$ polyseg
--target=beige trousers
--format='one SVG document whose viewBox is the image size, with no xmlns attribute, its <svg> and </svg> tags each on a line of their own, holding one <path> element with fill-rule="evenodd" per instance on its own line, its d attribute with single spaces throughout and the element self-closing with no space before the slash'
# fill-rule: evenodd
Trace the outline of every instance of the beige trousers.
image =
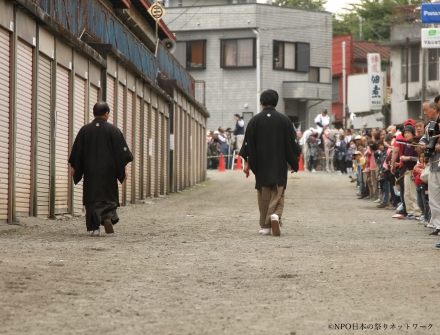
<svg viewBox="0 0 440 335">
<path fill-rule="evenodd" d="M 415 181 L 411 180 L 412 171 L 409 170 L 405 173 L 404 178 L 404 198 L 406 210 L 406 212 L 410 215 L 420 216 L 421 212 L 417 202 L 417 193 Z"/>
<path fill-rule="evenodd" d="M 271 223 L 270 216 L 273 214 L 277 214 L 280 219 L 280 225 L 282 225 L 281 220 L 282 215 L 284 206 L 284 195 L 285 191 L 284 186 L 280 186 L 276 184 L 272 184 L 261 188 L 257 190 L 258 201 L 260 214 L 260 224 L 261 228 L 271 228 Z"/>
</svg>

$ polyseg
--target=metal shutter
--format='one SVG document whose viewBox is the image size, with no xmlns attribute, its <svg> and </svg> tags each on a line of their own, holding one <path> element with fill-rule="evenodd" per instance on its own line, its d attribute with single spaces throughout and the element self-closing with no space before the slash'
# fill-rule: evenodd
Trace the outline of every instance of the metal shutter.
<svg viewBox="0 0 440 335">
<path fill-rule="evenodd" d="M 157 164 L 158 168 L 157 170 L 158 176 L 157 181 L 158 179 L 158 192 L 159 194 L 163 194 L 163 145 L 163 138 L 162 140 L 163 133 L 162 129 L 163 119 L 163 115 L 160 113 L 158 113 L 158 122 L 157 137 L 158 141 L 157 152 L 157 158 L 158 162 Z"/>
<path fill-rule="evenodd" d="M 190 119 L 190 150 L 191 154 L 190 169 L 190 178 L 191 182 L 190 186 L 194 186 L 195 182 L 195 171 L 196 171 L 195 167 L 195 163 L 196 159 L 195 160 L 196 152 L 195 148 L 196 142 L 195 131 L 195 121 L 191 116 Z"/>
<path fill-rule="evenodd" d="M 10 89 L 9 85 L 10 81 L 10 59 L 10 36 L 9 32 L 1 28 L 0 29 L 0 81 L 1 85 L 0 96 L 0 122 L 2 125 L 2 129 L 0 133 L 0 220 L 7 220 L 8 216 L 9 176 L 9 160 L 10 154 L 9 129 Z"/>
<path fill-rule="evenodd" d="M 189 127 L 189 117 L 186 111 L 184 113 L 185 117 L 184 134 L 185 147 L 184 154 L 185 175 L 184 176 L 185 182 L 184 184 L 185 188 L 189 188 L 189 164 L 190 160 L 189 139 L 190 134 Z"/>
<path fill-rule="evenodd" d="M 51 110 L 51 91 L 52 81 L 51 83 L 52 62 L 49 58 L 40 53 L 39 58 L 39 62 L 37 86 L 37 111 L 36 120 L 37 124 L 36 131 L 37 150 L 36 159 L 36 201 L 37 199 L 36 215 L 47 217 L 49 213 L 50 187 L 50 132 Z"/>
<path fill-rule="evenodd" d="M 179 107 L 176 102 L 174 105 L 174 153 L 173 151 L 174 159 L 174 184 L 175 182 L 174 190 L 177 191 L 179 190 L 179 183 L 180 179 L 179 172 L 180 174 L 179 159 L 179 145 L 180 141 L 179 136 L 180 133 L 179 128 L 180 121 L 179 116 Z"/>
<path fill-rule="evenodd" d="M 70 83 L 69 78 L 70 74 L 68 70 L 59 65 L 57 66 L 56 99 L 56 139 L 55 152 L 56 158 L 55 205 L 55 213 L 66 213 L 68 209 L 68 188 L 69 180 L 68 159 L 69 149 L 68 145 L 69 141 L 69 99 Z"/>
<path fill-rule="evenodd" d="M 16 149 L 15 193 L 16 215 L 30 215 L 30 210 L 31 173 L 31 143 L 32 125 L 31 121 L 32 105 L 33 76 L 32 72 L 33 58 L 33 48 L 18 40 L 17 49 L 17 108 L 16 112 L 17 118 Z"/>
<path fill-rule="evenodd" d="M 86 105 L 85 101 L 86 91 L 86 81 L 82 78 L 78 76 L 75 76 L 75 89 L 74 102 L 73 125 L 73 139 L 75 139 L 79 131 L 85 122 L 85 115 Z M 79 215 L 83 214 L 83 179 L 78 184 L 73 186 L 73 212 L 75 215 Z M 92 90 L 89 91 L 92 93 Z"/>
<path fill-rule="evenodd" d="M 89 94 L 89 122 L 92 122 L 94 118 L 93 112 L 93 108 L 95 104 L 99 101 L 99 88 L 91 84 L 90 83 Z M 84 93 L 85 95 L 85 90 Z"/>
<path fill-rule="evenodd" d="M 119 129 L 123 132 L 124 130 L 124 98 L 125 94 L 124 93 L 125 87 L 120 82 L 118 85 L 118 107 L 116 124 Z M 122 205 L 124 203 L 123 190 L 123 185 L 118 182 L 119 192 L 119 201 Z"/>
<path fill-rule="evenodd" d="M 130 150 L 133 150 L 133 104 L 134 94 L 129 89 L 127 97 L 127 114 L 126 121 L 127 121 L 125 138 L 128 146 Z M 128 163 L 126 167 L 128 172 L 128 177 L 126 181 L 126 202 L 131 204 L 132 200 L 132 188 L 133 178 L 132 167 L 132 163 Z"/>
<path fill-rule="evenodd" d="M 141 200 L 141 172 L 142 164 L 141 160 L 142 144 L 141 139 L 142 141 L 141 130 L 141 109 L 142 99 L 137 96 L 136 103 L 136 107 L 135 138 L 135 178 L 135 200 Z"/>
<path fill-rule="evenodd" d="M 151 112 L 151 140 L 152 138 L 151 144 L 152 148 L 150 150 L 151 154 L 152 154 L 150 158 L 151 160 L 151 169 L 150 178 L 151 196 L 156 196 L 156 191 L 155 193 L 156 187 L 156 178 L 155 180 L 156 174 L 156 152 L 155 148 L 156 140 L 156 109 L 152 107 Z"/>
<path fill-rule="evenodd" d="M 115 80 L 112 76 L 108 75 L 107 76 L 107 101 L 106 101 L 110 108 L 109 119 L 108 117 L 108 122 L 113 124 L 114 122 L 115 102 Z"/>
<path fill-rule="evenodd" d="M 195 120 L 194 123 L 195 135 L 195 139 L 193 144 L 195 153 L 195 163 L 194 167 L 195 171 L 195 183 L 197 183 L 199 182 L 198 177 L 199 165 L 199 161 L 200 157 L 199 156 L 199 139 L 200 141 L 199 132 L 198 122 Z"/>
<path fill-rule="evenodd" d="M 149 106 L 145 101 L 144 104 L 143 134 L 144 138 L 143 149 L 143 198 L 149 197 L 150 193 L 149 184 L 150 186 L 149 177 L 149 169 L 148 167 L 149 157 Z"/>
<path fill-rule="evenodd" d="M 184 183 L 184 152 L 185 154 L 184 147 L 185 149 L 184 142 L 184 119 L 185 121 L 183 109 L 179 106 L 179 129 L 180 134 L 179 153 L 179 166 L 180 172 L 179 176 L 180 182 L 180 190 L 181 190 L 185 188 Z"/>
<path fill-rule="evenodd" d="M 169 171 L 169 156 L 170 152 L 168 148 L 169 148 L 169 140 L 168 125 L 169 119 L 164 117 L 164 194 L 168 194 L 169 192 L 169 187 L 168 183 L 169 177 L 168 175 Z"/>
</svg>

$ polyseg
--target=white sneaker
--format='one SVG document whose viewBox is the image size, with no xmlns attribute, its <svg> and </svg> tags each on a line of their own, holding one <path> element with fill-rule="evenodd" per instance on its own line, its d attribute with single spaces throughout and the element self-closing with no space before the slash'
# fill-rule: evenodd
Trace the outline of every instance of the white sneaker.
<svg viewBox="0 0 440 335">
<path fill-rule="evenodd" d="M 381 201 L 381 199 L 378 199 L 372 202 L 376 203 L 380 203 Z"/>
<path fill-rule="evenodd" d="M 271 228 L 264 228 L 260 230 L 259 233 L 259 234 L 266 235 L 271 235 Z"/>
<path fill-rule="evenodd" d="M 92 237 L 96 237 L 100 236 L 100 229 L 97 229 L 96 231 L 95 229 L 91 235 Z"/>
<path fill-rule="evenodd" d="M 432 224 L 429 224 L 425 227 L 435 229 L 436 227 L 436 226 Z"/>
<path fill-rule="evenodd" d="M 315 173 L 316 173 L 316 170 L 314 169 L 310 172 Z"/>
</svg>

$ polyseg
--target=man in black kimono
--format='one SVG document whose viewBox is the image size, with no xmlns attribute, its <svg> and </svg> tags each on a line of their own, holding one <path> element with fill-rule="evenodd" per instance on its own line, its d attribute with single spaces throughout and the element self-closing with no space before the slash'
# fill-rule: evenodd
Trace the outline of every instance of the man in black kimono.
<svg viewBox="0 0 440 335">
<path fill-rule="evenodd" d="M 299 147 L 296 141 L 296 133 L 289 118 L 285 115 L 275 110 L 278 102 L 278 93 L 273 90 L 268 90 L 261 93 L 260 100 L 263 110 L 252 118 L 247 125 L 243 146 L 240 151 L 240 155 L 245 161 L 244 170 L 247 175 L 250 169 L 255 174 L 260 217 L 261 234 L 268 235 L 272 233 L 276 236 L 280 235 L 281 218 L 284 205 L 284 194 L 287 183 L 288 164 L 292 173 L 298 171 L 298 159 L 300 155 Z"/>
<path fill-rule="evenodd" d="M 113 227 L 119 220 L 116 210 L 119 205 L 118 180 L 121 184 L 126 178 L 126 166 L 133 158 L 122 133 L 117 127 L 107 122 L 109 116 L 110 108 L 106 102 L 97 102 L 93 108 L 94 120 L 81 128 L 75 139 L 69 161 L 75 185 L 84 177 L 83 190 L 83 203 L 86 209 L 86 221 L 87 231 L 93 231 L 92 236 L 100 236 L 100 225 L 103 225 L 107 234 L 114 233 Z"/>
</svg>

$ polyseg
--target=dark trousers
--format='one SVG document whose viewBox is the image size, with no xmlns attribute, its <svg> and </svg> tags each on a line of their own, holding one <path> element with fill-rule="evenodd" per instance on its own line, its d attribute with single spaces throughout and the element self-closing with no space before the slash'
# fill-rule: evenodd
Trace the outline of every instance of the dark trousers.
<svg viewBox="0 0 440 335">
<path fill-rule="evenodd" d="M 426 194 L 427 186 L 428 185 L 425 184 L 417 186 L 416 191 L 417 189 L 417 199 L 418 205 L 424 216 L 424 218 L 427 222 L 429 219 L 429 214 L 430 210 L 429 205 L 429 200 Z"/>
<path fill-rule="evenodd" d="M 337 160 L 338 164 L 338 170 L 345 174 L 347 173 L 345 161 L 345 159 L 340 159 L 342 160 Z"/>
<path fill-rule="evenodd" d="M 317 165 L 318 161 L 317 158 L 315 161 L 313 158 L 309 158 L 308 165 L 308 169 L 310 172 L 314 169 L 316 170 Z"/>
<path fill-rule="evenodd" d="M 400 187 L 400 199 L 403 204 L 404 209 L 402 214 L 406 216 L 407 214 L 405 206 L 404 197 L 404 181 L 403 172 L 400 176 L 399 174 L 399 181 L 398 179 L 397 183 Z"/>
</svg>

